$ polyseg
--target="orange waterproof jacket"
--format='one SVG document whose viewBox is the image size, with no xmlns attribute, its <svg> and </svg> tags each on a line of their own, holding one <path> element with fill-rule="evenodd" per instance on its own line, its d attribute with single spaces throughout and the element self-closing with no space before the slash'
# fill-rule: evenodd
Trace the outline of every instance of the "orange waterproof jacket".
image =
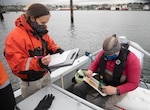
<svg viewBox="0 0 150 110">
<path fill-rule="evenodd" d="M 41 71 L 43 70 L 40 66 L 38 62 L 39 59 L 34 57 L 29 54 L 29 50 L 35 51 L 34 50 L 35 48 L 39 48 L 42 49 L 42 40 L 38 38 L 36 38 L 33 34 L 33 30 L 27 22 L 26 22 L 24 14 L 23 14 L 17 19 L 16 19 L 15 23 L 16 27 L 10 32 L 6 39 L 5 44 L 5 57 L 13 73 L 22 79 L 27 79 L 27 74 L 20 74 L 20 72 L 28 71 L 30 70 L 37 71 Z M 50 37 L 48 34 L 45 34 L 43 37 L 43 38 L 47 43 L 47 49 L 53 52 L 54 53 L 56 52 L 58 48 L 60 48 Z M 44 55 L 46 55 L 46 53 L 44 50 Z"/>
<path fill-rule="evenodd" d="M 8 76 L 6 71 L 3 65 L 1 59 L 0 61 L 0 86 L 1 86 L 8 80 Z"/>
</svg>

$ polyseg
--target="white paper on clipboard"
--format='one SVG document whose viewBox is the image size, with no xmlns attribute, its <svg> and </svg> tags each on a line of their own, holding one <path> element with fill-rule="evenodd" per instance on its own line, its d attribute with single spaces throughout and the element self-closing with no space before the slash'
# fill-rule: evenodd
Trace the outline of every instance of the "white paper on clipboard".
<svg viewBox="0 0 150 110">
<path fill-rule="evenodd" d="M 60 67 L 72 65 L 75 60 L 77 57 L 79 50 L 79 48 L 73 48 L 75 49 L 71 49 L 62 53 L 63 54 L 57 54 L 59 55 L 53 54 L 56 56 L 52 56 L 53 61 L 51 62 L 50 63 L 48 66 L 50 69 L 59 68 Z"/>
<path fill-rule="evenodd" d="M 67 51 L 66 51 L 61 54 L 59 53 L 51 55 L 51 61 L 48 66 L 51 66 L 63 63 L 65 62 L 67 58 L 70 53 L 70 50 L 69 50 Z"/>
</svg>

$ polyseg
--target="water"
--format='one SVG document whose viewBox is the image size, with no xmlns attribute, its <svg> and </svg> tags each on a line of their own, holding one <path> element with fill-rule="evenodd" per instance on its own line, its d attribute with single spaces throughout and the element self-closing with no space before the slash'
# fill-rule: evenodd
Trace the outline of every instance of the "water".
<svg viewBox="0 0 150 110">
<path fill-rule="evenodd" d="M 80 51 L 79 56 L 84 55 L 85 51 L 94 52 L 100 48 L 101 48 L 103 40 L 108 36 L 113 34 L 122 35 L 126 36 L 128 39 L 136 42 L 140 44 L 146 51 L 150 52 L 149 44 L 150 40 L 149 38 L 150 34 L 150 21 L 149 23 L 150 15 L 150 11 L 74 11 L 74 24 L 70 24 L 70 12 L 68 11 L 51 11 L 51 18 L 48 24 L 48 28 L 50 36 L 54 39 L 56 43 L 60 45 L 64 50 L 66 50 L 74 48 L 80 48 Z M 0 23 L 0 47 L 1 45 L 0 52 L 1 58 L 6 68 L 13 86 L 14 91 L 15 90 L 19 87 L 18 84 L 18 78 L 15 77 L 12 73 L 3 56 L 3 54 L 4 42 L 7 35 L 12 29 L 14 26 L 14 21 L 22 12 L 10 12 L 4 14 L 4 21 Z M 142 74 L 146 75 L 146 78 L 149 79 L 150 63 L 150 58 L 146 57 L 144 59 L 144 67 L 142 73 Z"/>
</svg>

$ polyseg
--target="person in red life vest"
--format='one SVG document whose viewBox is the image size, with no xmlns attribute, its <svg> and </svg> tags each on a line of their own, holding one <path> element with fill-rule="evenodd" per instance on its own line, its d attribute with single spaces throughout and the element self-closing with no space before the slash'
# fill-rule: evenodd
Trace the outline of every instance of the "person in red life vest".
<svg viewBox="0 0 150 110">
<path fill-rule="evenodd" d="M 111 110 L 111 109 L 114 105 L 125 97 L 126 93 L 127 93 L 136 89 L 137 88 L 140 81 L 141 68 L 139 59 L 137 57 L 134 53 L 128 50 L 129 45 L 127 44 L 129 43 L 120 43 L 115 34 L 111 36 L 106 38 L 103 43 L 103 49 L 99 52 L 97 56 L 90 66 L 86 72 L 86 76 L 90 78 L 91 78 L 93 73 L 95 72 L 99 73 L 98 74 L 97 80 L 99 80 L 99 83 L 103 83 L 106 84 L 101 86 L 101 90 L 106 94 L 106 96 L 102 96 L 100 95 L 92 102 L 95 104 L 105 109 L 106 110 Z M 73 89 L 74 94 L 75 94 L 85 99 L 90 89 L 92 89 L 93 88 L 84 81 L 81 82 L 76 84 Z"/>
<path fill-rule="evenodd" d="M 8 78 L 8 75 L 3 65 L 1 59 L 0 62 L 0 110 L 14 110 L 16 103 L 14 96 L 12 87 L 10 82 Z"/>
<path fill-rule="evenodd" d="M 42 4 L 36 3 L 34 3 L 28 8 L 25 14 L 21 14 L 19 18 L 16 19 L 15 24 L 16 27 L 9 33 L 5 41 L 5 44 L 4 55 L 13 73 L 21 79 L 21 84 L 20 82 L 22 95 L 25 98 L 37 91 L 43 87 L 49 84 L 51 80 L 50 75 L 49 73 L 48 75 L 48 70 L 50 73 L 50 69 L 47 67 L 51 60 L 50 54 L 58 53 L 62 53 L 64 50 L 60 48 L 60 46 L 56 44 L 52 38 L 48 35 L 48 32 L 46 24 L 47 24 L 51 16 L 48 7 Z"/>
</svg>

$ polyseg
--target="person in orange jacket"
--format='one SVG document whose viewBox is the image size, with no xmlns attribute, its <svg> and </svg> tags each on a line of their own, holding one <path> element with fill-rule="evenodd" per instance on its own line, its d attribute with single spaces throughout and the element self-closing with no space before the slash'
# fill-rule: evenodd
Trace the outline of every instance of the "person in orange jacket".
<svg viewBox="0 0 150 110">
<path fill-rule="evenodd" d="M 14 110 L 16 103 L 14 96 L 12 87 L 10 82 L 8 78 L 8 75 L 3 65 L 1 59 L 0 62 L 0 110 Z"/>
<path fill-rule="evenodd" d="M 43 87 L 49 84 L 50 82 L 50 74 L 47 72 L 51 70 L 47 67 L 51 60 L 50 54 L 58 53 L 62 53 L 64 50 L 60 48 L 48 34 L 47 26 L 46 25 L 51 17 L 50 14 L 48 7 L 42 4 L 37 3 L 33 3 L 27 10 L 23 15 L 22 13 L 20 17 L 16 19 L 15 23 L 16 27 L 9 33 L 6 39 L 5 44 L 4 55 L 13 73 L 20 78 L 21 78 L 21 88 L 22 96 L 25 98 L 32 94 Z"/>
</svg>

